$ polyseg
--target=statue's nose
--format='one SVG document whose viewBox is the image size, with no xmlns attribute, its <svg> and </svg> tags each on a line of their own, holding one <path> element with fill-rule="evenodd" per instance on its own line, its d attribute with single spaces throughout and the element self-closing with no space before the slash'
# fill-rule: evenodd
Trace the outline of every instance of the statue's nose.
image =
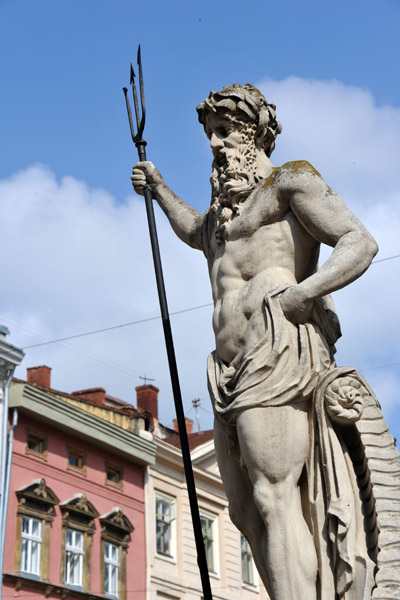
<svg viewBox="0 0 400 600">
<path fill-rule="evenodd" d="M 218 149 L 223 147 L 223 141 L 214 133 L 212 133 L 210 140 L 210 145 L 212 150 Z"/>
</svg>

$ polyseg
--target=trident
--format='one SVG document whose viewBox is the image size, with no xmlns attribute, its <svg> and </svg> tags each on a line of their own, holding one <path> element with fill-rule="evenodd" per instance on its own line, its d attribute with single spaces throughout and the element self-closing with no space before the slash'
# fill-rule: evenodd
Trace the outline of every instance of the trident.
<svg viewBox="0 0 400 600">
<path fill-rule="evenodd" d="M 192 466 L 178 374 L 166 296 L 154 213 L 152 201 L 152 194 L 149 184 L 144 189 L 145 204 L 147 215 L 158 294 L 171 379 L 174 401 L 178 424 L 185 474 L 187 486 L 197 553 L 197 560 L 202 584 L 204 600 L 212 600 L 212 596 L 205 551 Z M 137 129 L 137 133 L 135 134 L 127 88 L 123 87 L 132 139 L 137 148 L 140 161 L 146 161 L 146 148 L 147 143 L 142 137 L 145 124 L 145 104 L 140 45 L 138 46 L 137 63 L 139 71 L 139 80 L 141 116 L 139 106 L 138 96 L 135 81 L 135 73 L 131 63 L 130 74 L 130 83 L 132 87 Z"/>
</svg>

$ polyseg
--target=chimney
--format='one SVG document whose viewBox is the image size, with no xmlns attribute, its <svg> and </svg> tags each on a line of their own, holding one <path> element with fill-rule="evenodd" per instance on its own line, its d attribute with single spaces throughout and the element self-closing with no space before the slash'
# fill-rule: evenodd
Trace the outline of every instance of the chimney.
<svg viewBox="0 0 400 600">
<path fill-rule="evenodd" d="M 106 394 L 106 390 L 103 388 L 92 388 L 90 389 L 75 391 L 71 394 L 80 398 L 85 401 L 86 400 L 90 401 L 98 406 L 105 406 Z"/>
<path fill-rule="evenodd" d="M 28 384 L 46 388 L 51 388 L 51 368 L 43 365 L 43 366 L 27 368 L 27 382 Z"/>
<path fill-rule="evenodd" d="M 0 340 L 4 340 L 5 342 L 7 335 L 11 334 L 10 333 L 10 331 L 7 326 L 1 325 L 0 325 Z"/>
<path fill-rule="evenodd" d="M 187 433 L 188 435 L 192 433 L 193 433 L 193 420 L 189 418 L 185 417 L 185 421 Z M 173 427 L 175 432 L 179 433 L 178 422 L 176 418 L 174 419 L 173 420 Z"/>
<path fill-rule="evenodd" d="M 158 395 L 159 389 L 154 386 L 150 384 L 147 384 L 136 387 L 137 399 L 137 407 L 144 409 L 151 413 L 153 419 L 158 420 Z"/>
</svg>

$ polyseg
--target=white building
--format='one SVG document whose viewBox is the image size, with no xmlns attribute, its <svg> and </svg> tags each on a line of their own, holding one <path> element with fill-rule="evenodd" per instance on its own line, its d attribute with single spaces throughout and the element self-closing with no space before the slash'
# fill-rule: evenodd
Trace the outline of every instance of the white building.
<svg viewBox="0 0 400 600">
<path fill-rule="evenodd" d="M 189 504 L 178 435 L 176 431 L 161 426 L 158 421 L 157 408 L 158 389 L 150 385 L 137 387 L 139 407 L 149 410 L 154 418 L 154 440 L 157 446 L 156 465 L 148 467 L 145 490 L 147 549 L 147 600 L 201 600 L 202 593 Z M 264 600 L 268 598 L 255 568 L 247 542 L 229 519 L 228 504 L 223 488 L 216 460 L 212 431 L 193 433 L 191 420 L 187 419 L 189 443 L 191 454 L 212 590 L 214 599 L 229 600 Z"/>
</svg>

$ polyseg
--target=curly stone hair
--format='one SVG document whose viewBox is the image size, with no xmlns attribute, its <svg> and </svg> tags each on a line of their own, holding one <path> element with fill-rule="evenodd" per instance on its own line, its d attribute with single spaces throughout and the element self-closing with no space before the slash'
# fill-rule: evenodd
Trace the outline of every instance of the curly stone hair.
<svg viewBox="0 0 400 600">
<path fill-rule="evenodd" d="M 197 107 L 199 121 L 205 126 L 208 113 L 212 112 L 223 115 L 227 118 L 242 125 L 249 124 L 256 126 L 256 137 L 269 158 L 275 146 L 275 140 L 278 134 L 282 132 L 282 127 L 276 116 L 276 107 L 273 103 L 268 103 L 260 91 L 251 84 L 240 85 L 236 83 L 229 86 L 224 87 L 218 92 L 210 92 L 209 96 L 200 104 Z"/>
</svg>

